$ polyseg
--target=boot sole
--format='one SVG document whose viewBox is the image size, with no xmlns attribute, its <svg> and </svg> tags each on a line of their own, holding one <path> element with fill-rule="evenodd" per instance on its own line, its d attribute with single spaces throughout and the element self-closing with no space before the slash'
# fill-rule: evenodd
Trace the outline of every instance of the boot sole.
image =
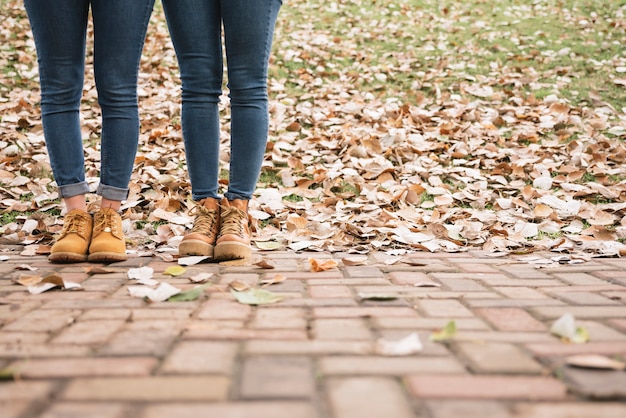
<svg viewBox="0 0 626 418">
<path fill-rule="evenodd" d="M 88 255 L 88 262 L 103 263 L 111 263 L 125 261 L 128 259 L 127 255 L 125 254 L 113 252 L 99 252 Z"/>
<path fill-rule="evenodd" d="M 246 244 L 233 242 L 234 243 L 230 243 L 216 244 L 214 251 L 214 258 L 218 261 L 223 261 L 232 260 L 243 259 L 251 257 L 251 250 L 250 245 Z"/>
<path fill-rule="evenodd" d="M 48 258 L 49 261 L 53 263 L 77 263 L 87 261 L 88 257 L 86 254 L 75 253 L 69 252 L 58 252 L 56 253 L 51 253 Z"/>
<path fill-rule="evenodd" d="M 179 256 L 204 256 L 213 257 L 214 251 L 214 247 L 206 242 L 198 240 L 188 240 L 182 241 L 179 245 L 178 252 Z"/>
</svg>

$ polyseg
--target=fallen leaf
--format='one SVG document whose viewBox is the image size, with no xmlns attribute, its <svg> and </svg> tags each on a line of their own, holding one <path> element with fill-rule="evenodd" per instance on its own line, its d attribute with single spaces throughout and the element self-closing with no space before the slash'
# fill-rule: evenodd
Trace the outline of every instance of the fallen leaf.
<svg viewBox="0 0 626 418">
<path fill-rule="evenodd" d="M 176 294 L 172 296 L 167 299 L 168 302 L 174 302 L 193 301 L 197 299 L 204 294 L 204 290 L 212 284 L 206 284 L 201 286 L 197 286 L 193 288 Z"/>
<path fill-rule="evenodd" d="M 318 260 L 313 258 L 309 258 L 309 262 L 311 267 L 311 272 L 317 272 L 326 271 L 338 267 L 338 262 L 334 260 L 330 259 L 326 260 Z"/>
<path fill-rule="evenodd" d="M 394 340 L 378 339 L 376 342 L 376 351 L 378 354 L 392 356 L 407 356 L 418 352 L 422 350 L 423 346 L 417 333 L 412 333 L 407 336 L 399 340 L 393 341 Z"/>
<path fill-rule="evenodd" d="M 433 332 L 430 336 L 430 340 L 436 342 L 443 342 L 451 339 L 455 337 L 457 333 L 457 329 L 455 321 L 451 320 L 446 324 L 444 328 L 438 331 Z"/>
<path fill-rule="evenodd" d="M 263 289 L 259 289 L 251 288 L 244 291 L 236 291 L 235 289 L 231 289 L 231 292 L 235 297 L 239 303 L 251 305 L 255 305 L 270 304 L 278 302 L 283 299 L 282 296 L 273 293 Z"/>
<path fill-rule="evenodd" d="M 210 280 L 214 275 L 214 273 L 210 273 L 202 272 L 204 273 L 199 273 L 189 277 L 189 280 L 194 283 L 204 283 Z"/>
<path fill-rule="evenodd" d="M 271 264 L 266 261 L 268 260 L 263 259 L 253 264 L 263 269 L 274 269 L 275 267 Z"/>
<path fill-rule="evenodd" d="M 153 288 L 145 286 L 129 286 L 128 289 L 130 296 L 146 299 L 152 302 L 162 302 L 167 300 L 173 296 L 179 294 L 181 290 L 169 284 L 164 282 L 157 287 Z"/>
<path fill-rule="evenodd" d="M 279 274 L 276 275 L 270 278 L 263 279 L 259 282 L 262 286 L 266 286 L 280 283 L 286 280 L 287 278 L 286 276 Z"/>
<path fill-rule="evenodd" d="M 571 343 L 580 344 L 588 342 L 590 337 L 587 330 L 583 327 L 577 326 L 573 315 L 569 313 L 565 313 L 553 323 L 550 329 L 551 333 L 561 338 L 562 341 Z"/>
<path fill-rule="evenodd" d="M 186 268 L 183 267 L 179 265 L 175 266 L 170 266 L 165 270 L 163 274 L 172 276 L 174 277 L 179 276 L 183 274 L 187 271 Z"/>
<path fill-rule="evenodd" d="M 251 288 L 251 286 L 247 283 L 238 280 L 234 280 L 230 282 L 229 283 L 229 287 L 234 290 L 239 292 L 247 290 Z"/>
<path fill-rule="evenodd" d="M 344 265 L 349 266 L 358 266 L 366 264 L 368 260 L 368 256 L 349 256 L 351 257 L 346 257 L 341 260 Z"/>
<path fill-rule="evenodd" d="M 574 367 L 594 369 L 613 370 L 621 371 L 626 369 L 626 363 L 609 358 L 605 356 L 594 354 L 583 354 L 579 355 L 575 355 L 566 357 L 565 362 L 566 364 Z"/>
<path fill-rule="evenodd" d="M 188 257 L 183 257 L 178 259 L 178 264 L 182 266 L 190 266 L 198 264 L 210 258 L 207 256 L 190 256 Z"/>
</svg>

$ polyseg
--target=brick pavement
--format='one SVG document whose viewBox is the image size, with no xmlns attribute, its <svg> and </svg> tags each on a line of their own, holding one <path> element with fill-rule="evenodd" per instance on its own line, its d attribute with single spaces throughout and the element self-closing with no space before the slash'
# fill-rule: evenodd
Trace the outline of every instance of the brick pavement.
<svg viewBox="0 0 626 418">
<path fill-rule="evenodd" d="M 0 409 L 1 418 L 61 417 L 112 418 L 218 417 L 223 418 L 422 418 L 539 418 L 626 417 L 626 371 L 598 371 L 565 366 L 565 357 L 577 354 L 598 354 L 626 360 L 626 260 L 597 258 L 580 265 L 538 269 L 514 257 L 495 258 L 479 252 L 455 254 L 411 254 L 398 263 L 383 253 L 370 254 L 364 266 L 344 266 L 341 254 L 269 252 L 255 254 L 276 267 L 272 271 L 253 265 L 197 264 L 177 278 L 162 273 L 174 263 L 155 258 L 134 258 L 107 268 L 113 273 L 89 274 L 87 264 L 61 266 L 49 264 L 43 256 L 19 256 L 19 247 L 5 248 L 0 254 L 10 257 L 0 263 Z M 187 277 L 200 272 L 214 273 L 203 297 L 193 301 L 151 303 L 129 296 L 127 269 L 141 266 L 153 267 L 155 279 L 186 289 L 193 287 Z M 228 283 L 235 279 L 252 285 L 280 273 L 287 280 L 266 288 L 285 297 L 280 303 L 257 306 L 239 304 L 228 291 Z M 38 268 L 32 275 L 55 271 L 68 280 L 81 283 L 85 291 L 51 291 L 34 296 L 12 280 L 26 273 L 16 267 L 25 264 Z M 592 336 L 588 344 L 566 344 L 548 333 L 552 322 L 568 311 Z M 424 347 L 413 355 L 393 356 L 380 351 L 378 340 L 396 341 L 416 331 Z M 459 330 L 453 339 L 443 342 L 430 342 L 429 335 L 454 319 Z M 337 259 L 337 269 L 311 273 L 308 257 Z"/>
</svg>

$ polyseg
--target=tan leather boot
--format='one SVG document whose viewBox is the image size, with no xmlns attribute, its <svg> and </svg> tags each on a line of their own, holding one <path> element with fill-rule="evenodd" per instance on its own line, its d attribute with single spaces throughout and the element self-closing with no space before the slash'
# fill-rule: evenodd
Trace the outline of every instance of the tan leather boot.
<svg viewBox="0 0 626 418">
<path fill-rule="evenodd" d="M 64 218 L 62 231 L 54 244 L 51 248 L 51 252 L 48 258 L 50 262 L 57 263 L 72 263 L 86 261 L 92 234 L 92 226 L 93 222 L 91 214 L 78 209 L 74 209 L 67 213 Z"/>
<path fill-rule="evenodd" d="M 240 200 L 240 199 L 229 201 L 223 198 L 221 206 L 221 219 L 220 234 L 217 240 L 214 250 L 214 258 L 217 260 L 230 260 L 247 258 L 251 256 L 250 237 L 250 231 L 247 211 L 248 205 L 248 200 Z"/>
<path fill-rule="evenodd" d="M 192 210 L 191 214 L 195 215 L 192 231 L 184 236 L 179 246 L 178 252 L 180 256 L 206 256 L 213 257 L 216 240 L 219 232 L 220 216 L 219 200 L 214 198 L 205 198 L 199 202 Z"/>
<path fill-rule="evenodd" d="M 112 208 L 100 208 L 94 215 L 94 220 L 92 240 L 89 249 L 88 261 L 92 262 L 109 263 L 123 261 L 127 259 L 125 243 L 122 227 L 122 220 L 120 214 Z"/>
</svg>

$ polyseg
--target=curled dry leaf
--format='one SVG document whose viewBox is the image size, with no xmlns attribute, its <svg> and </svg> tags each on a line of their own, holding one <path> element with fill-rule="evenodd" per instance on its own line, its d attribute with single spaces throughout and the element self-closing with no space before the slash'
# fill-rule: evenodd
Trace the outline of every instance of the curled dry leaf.
<svg viewBox="0 0 626 418">
<path fill-rule="evenodd" d="M 286 280 L 287 278 L 286 276 L 279 274 L 277 274 L 272 277 L 263 279 L 259 282 L 262 286 L 266 286 L 280 283 Z"/>
<path fill-rule="evenodd" d="M 214 275 L 214 273 L 209 273 L 203 272 L 205 273 L 200 273 L 190 276 L 189 279 L 192 283 L 205 283 L 209 281 Z"/>
<path fill-rule="evenodd" d="M 346 257 L 341 260 L 344 265 L 349 266 L 358 266 L 366 264 L 368 260 L 368 256 L 349 256 L 351 257 Z"/>
<path fill-rule="evenodd" d="M 326 260 L 320 260 L 312 258 L 309 258 L 309 262 L 311 267 L 311 272 L 317 272 L 326 271 L 338 267 L 338 262 L 334 260 L 330 259 Z"/>
<path fill-rule="evenodd" d="M 566 357 L 565 362 L 566 364 L 574 367 L 594 369 L 615 370 L 621 371 L 626 369 L 626 363 L 612 359 L 603 355 L 591 354 L 583 354 L 579 355 L 575 355 Z"/>
<path fill-rule="evenodd" d="M 251 288 L 251 286 L 247 283 L 238 280 L 234 280 L 229 283 L 229 287 L 233 290 L 239 292 L 245 291 Z"/>
<path fill-rule="evenodd" d="M 261 260 L 253 264 L 263 269 L 274 269 L 275 267 L 266 260 L 265 259 L 261 259 Z"/>
</svg>

